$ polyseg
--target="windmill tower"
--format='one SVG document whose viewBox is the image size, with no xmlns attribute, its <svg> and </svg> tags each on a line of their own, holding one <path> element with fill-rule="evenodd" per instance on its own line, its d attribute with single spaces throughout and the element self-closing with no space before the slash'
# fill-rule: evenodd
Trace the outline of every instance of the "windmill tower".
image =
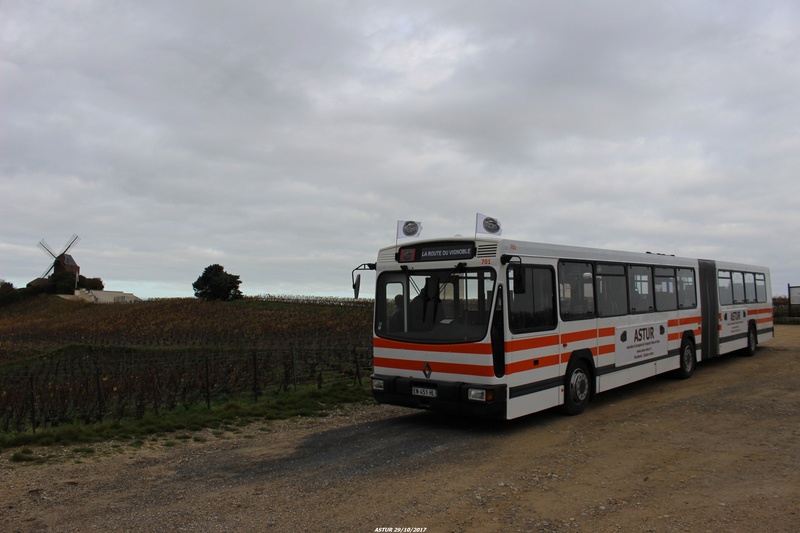
<svg viewBox="0 0 800 533">
<path fill-rule="evenodd" d="M 80 268 L 74 260 L 72 256 L 67 253 L 80 239 L 78 235 L 73 234 L 59 254 L 55 254 L 51 248 L 43 238 L 37 245 L 54 260 L 53 262 L 41 277 L 46 279 L 50 274 L 52 270 L 52 274 L 58 274 L 62 272 L 69 272 L 74 274 L 76 286 L 80 272 Z"/>
</svg>

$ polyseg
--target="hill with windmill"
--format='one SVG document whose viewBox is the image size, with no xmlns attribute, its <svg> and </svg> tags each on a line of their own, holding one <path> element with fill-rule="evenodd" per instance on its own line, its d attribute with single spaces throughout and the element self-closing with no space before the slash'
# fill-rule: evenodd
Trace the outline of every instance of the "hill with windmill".
<svg viewBox="0 0 800 533">
<path fill-rule="evenodd" d="M 101 278 L 87 278 L 80 274 L 80 267 L 69 252 L 81 240 L 77 234 L 73 234 L 63 247 L 57 254 L 50 245 L 43 239 L 38 243 L 38 247 L 46 253 L 52 261 L 46 271 L 38 278 L 27 284 L 28 288 L 37 288 L 43 291 L 59 295 L 67 299 L 76 299 L 96 303 L 129 303 L 141 301 L 141 299 L 132 294 L 119 291 L 106 291 Z"/>
</svg>

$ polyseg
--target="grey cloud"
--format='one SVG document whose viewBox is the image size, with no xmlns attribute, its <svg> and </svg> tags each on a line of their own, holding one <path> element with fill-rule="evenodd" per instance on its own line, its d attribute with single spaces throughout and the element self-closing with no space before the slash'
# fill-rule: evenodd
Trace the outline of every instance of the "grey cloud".
<svg viewBox="0 0 800 533">
<path fill-rule="evenodd" d="M 476 210 L 498 216 L 512 238 L 748 259 L 774 267 L 777 291 L 800 266 L 795 243 L 798 152 L 800 10 L 793 2 L 733 2 L 646 4 L 634 1 L 549 3 L 455 1 L 427 2 L 99 2 L 40 4 L 12 0 L 0 6 L 0 228 L 0 277 L 22 285 L 41 272 L 46 262 L 34 245 L 42 236 L 54 243 L 74 232 L 84 237 L 74 254 L 85 271 L 150 296 L 191 294 L 190 284 L 208 263 L 219 262 L 243 277 L 246 292 L 348 293 L 350 269 L 393 240 L 396 219 L 423 219 L 426 237 L 470 234 Z"/>
</svg>

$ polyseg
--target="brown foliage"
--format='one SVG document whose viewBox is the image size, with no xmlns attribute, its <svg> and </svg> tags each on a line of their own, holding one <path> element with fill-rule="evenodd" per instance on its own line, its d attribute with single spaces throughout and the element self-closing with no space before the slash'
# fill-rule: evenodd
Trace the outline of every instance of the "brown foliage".
<svg viewBox="0 0 800 533">
<path fill-rule="evenodd" d="M 333 343 L 369 343 L 371 338 L 371 307 L 363 304 L 351 305 L 348 300 L 274 297 L 248 298 L 234 302 L 208 302 L 196 299 L 161 299 L 132 304 L 114 304 L 102 305 L 64 300 L 56 297 L 43 295 L 26 301 L 4 307 L 0 313 L 0 364 L 45 353 L 66 346 L 185 347 L 220 346 L 239 348 L 284 347 L 300 344 L 329 345 Z"/>
</svg>

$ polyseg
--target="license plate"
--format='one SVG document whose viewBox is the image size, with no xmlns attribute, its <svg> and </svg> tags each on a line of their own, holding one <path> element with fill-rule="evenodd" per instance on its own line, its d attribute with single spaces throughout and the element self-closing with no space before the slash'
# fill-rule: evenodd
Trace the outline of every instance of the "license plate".
<svg viewBox="0 0 800 533">
<path fill-rule="evenodd" d="M 433 398 L 437 398 L 437 390 L 428 388 L 418 387 L 412 387 L 412 395 Z"/>
</svg>

